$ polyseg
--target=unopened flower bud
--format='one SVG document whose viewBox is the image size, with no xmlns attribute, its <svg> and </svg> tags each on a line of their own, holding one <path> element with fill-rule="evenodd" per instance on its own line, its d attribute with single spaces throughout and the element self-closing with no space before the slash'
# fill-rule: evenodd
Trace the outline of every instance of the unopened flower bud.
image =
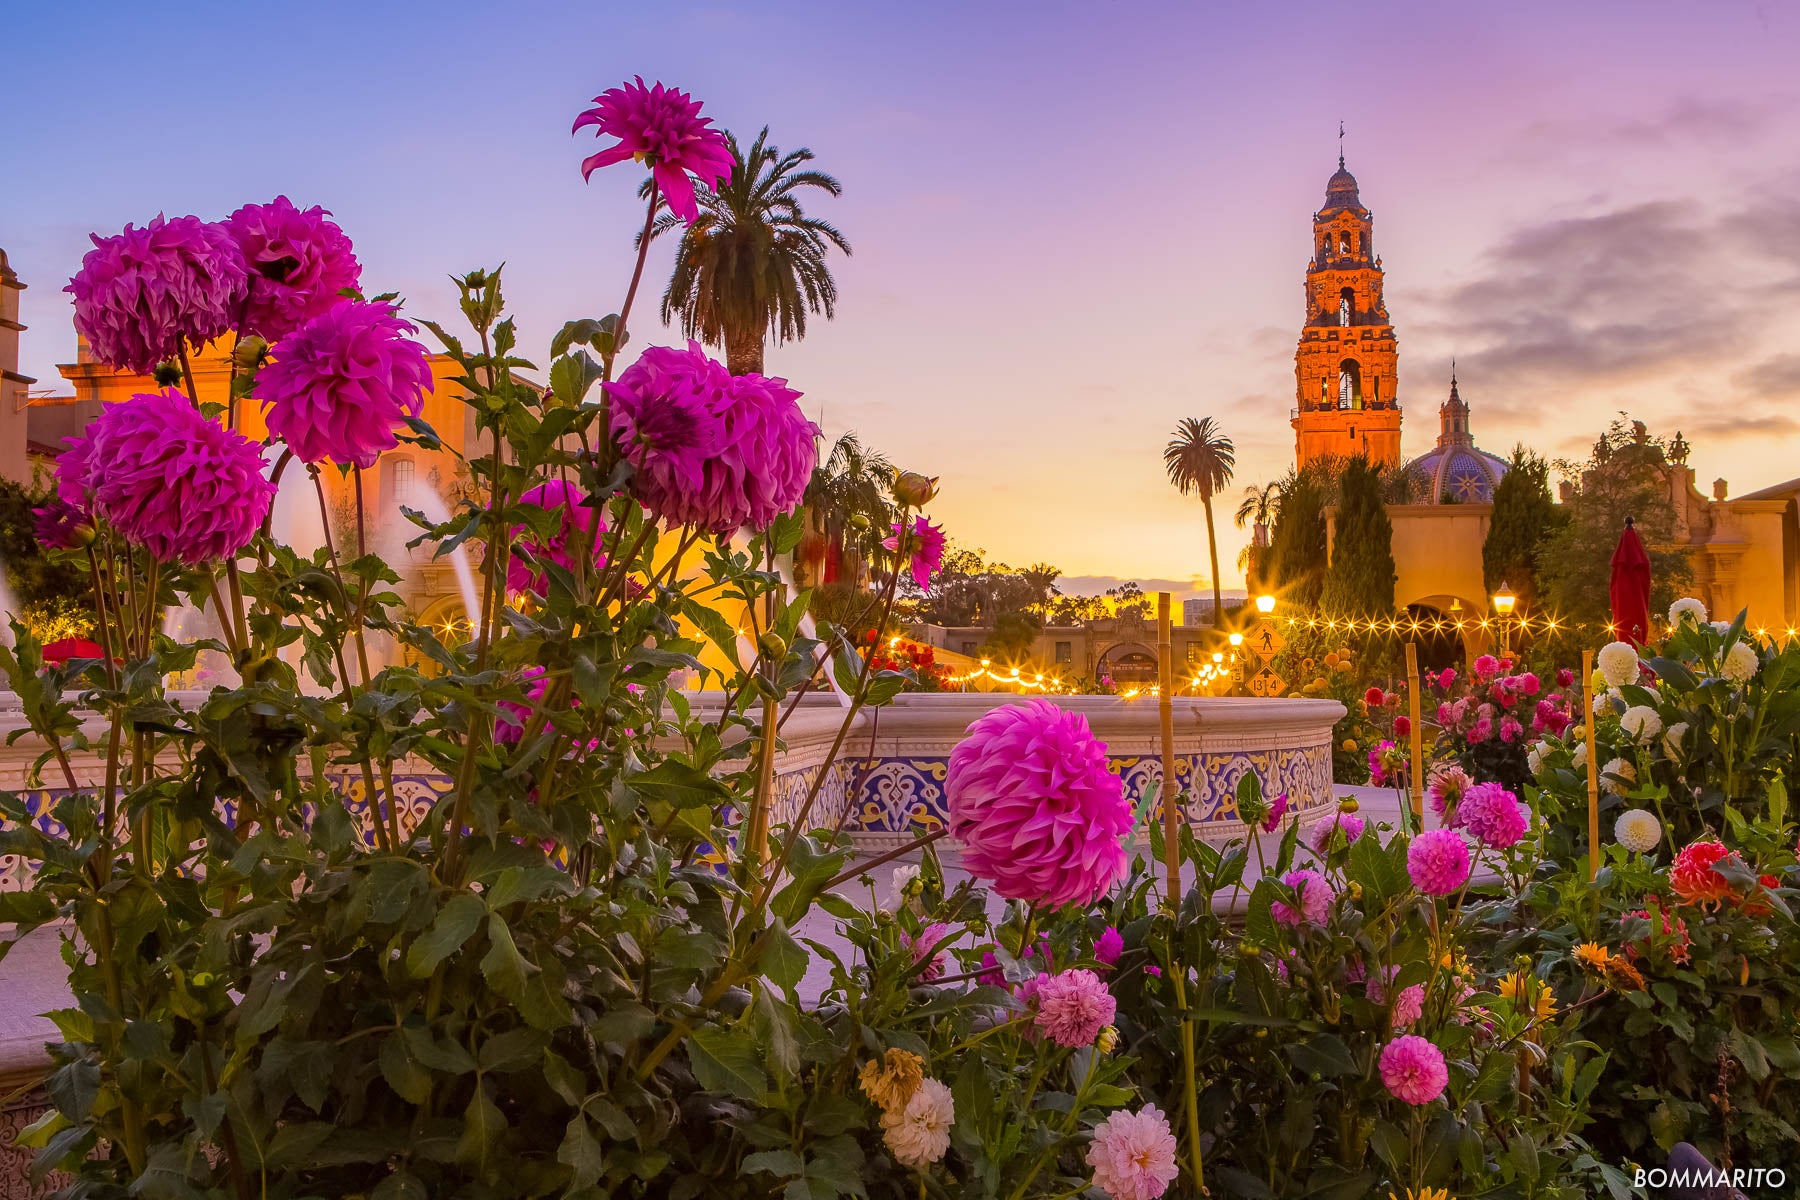
<svg viewBox="0 0 1800 1200">
<path fill-rule="evenodd" d="M 1349 884 L 1347 888 L 1347 892 L 1352 899 L 1361 899 L 1363 895 L 1363 889 L 1361 884 L 1353 880 Z"/>
<path fill-rule="evenodd" d="M 182 371 L 177 361 L 169 360 L 157 364 L 153 373 L 153 378 L 158 387 L 172 387 L 180 383 L 182 378 Z"/>
<path fill-rule="evenodd" d="M 1343 813 L 1356 813 L 1359 809 L 1359 803 L 1354 797 L 1344 797 L 1339 800 L 1338 807 L 1339 811 Z"/>
<path fill-rule="evenodd" d="M 252 335 L 238 339 L 233 352 L 233 361 L 236 366 L 243 369 L 251 369 L 259 366 L 268 350 L 268 342 L 261 337 Z"/>
<path fill-rule="evenodd" d="M 778 662 L 785 659 L 788 648 L 787 642 L 775 631 L 771 630 L 762 634 L 758 641 L 759 651 L 766 660 Z"/>
<path fill-rule="evenodd" d="M 1247 941 L 1238 943 L 1237 952 L 1239 957 L 1246 960 L 1257 958 L 1260 952 L 1256 945 Z"/>
<path fill-rule="evenodd" d="M 845 523 L 847 527 L 859 531 L 869 529 L 870 522 L 866 514 L 856 513 L 849 516 Z"/>
<path fill-rule="evenodd" d="M 1119 1032 L 1115 1026 L 1107 1025 L 1100 1031 L 1096 1043 L 1096 1048 L 1103 1054 L 1110 1054 L 1116 1049 L 1119 1039 Z"/>
<path fill-rule="evenodd" d="M 911 507 L 922 507 L 936 495 L 938 489 L 939 477 L 927 477 L 914 472 L 897 472 L 892 490 L 895 500 L 904 506 Z"/>
</svg>

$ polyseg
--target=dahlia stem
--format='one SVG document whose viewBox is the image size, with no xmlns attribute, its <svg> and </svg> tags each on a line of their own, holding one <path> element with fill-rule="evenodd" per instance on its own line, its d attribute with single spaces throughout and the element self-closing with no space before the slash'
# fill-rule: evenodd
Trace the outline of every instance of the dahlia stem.
<svg viewBox="0 0 1800 1200">
<path fill-rule="evenodd" d="M 895 859 L 925 847 L 948 835 L 948 826 L 940 827 L 920 836 L 909 842 L 844 871 L 826 881 L 820 891 L 827 891 L 858 876 L 863 875 Z"/>
<path fill-rule="evenodd" d="M 178 344 L 178 360 L 185 380 L 190 401 L 197 410 L 200 406 L 200 401 L 194 375 L 188 355 L 185 340 Z"/>
<path fill-rule="evenodd" d="M 649 198 L 644 227 L 638 239 L 638 252 L 633 274 L 614 329 L 614 354 L 604 356 L 604 376 L 609 381 L 611 377 L 611 367 L 615 356 L 624 345 L 627 322 L 644 269 L 660 197 L 656 179 L 652 174 Z"/>
</svg>

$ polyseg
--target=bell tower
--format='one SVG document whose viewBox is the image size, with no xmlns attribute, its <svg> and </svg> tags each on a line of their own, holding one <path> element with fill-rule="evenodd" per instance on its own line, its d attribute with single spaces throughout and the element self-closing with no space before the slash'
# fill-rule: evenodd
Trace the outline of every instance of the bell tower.
<svg viewBox="0 0 1800 1200">
<path fill-rule="evenodd" d="M 1383 270 L 1372 244 L 1372 214 L 1360 204 L 1357 180 L 1346 170 L 1341 152 L 1338 170 L 1329 178 L 1325 204 L 1313 217 L 1312 250 L 1305 277 L 1307 311 L 1296 355 L 1297 403 L 1290 422 L 1296 433 L 1296 467 L 1321 459 L 1366 456 L 1372 463 L 1391 466 L 1400 464 L 1401 411 L 1397 399 L 1397 344 L 1383 296 Z"/>
</svg>

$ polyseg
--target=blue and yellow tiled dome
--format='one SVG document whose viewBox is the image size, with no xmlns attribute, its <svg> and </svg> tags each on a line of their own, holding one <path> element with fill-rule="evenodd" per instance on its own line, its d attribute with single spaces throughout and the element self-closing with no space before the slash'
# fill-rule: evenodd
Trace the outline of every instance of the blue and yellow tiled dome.
<svg viewBox="0 0 1800 1200">
<path fill-rule="evenodd" d="M 1456 379 L 1453 372 L 1449 397 L 1440 408 L 1441 431 L 1436 448 L 1414 460 L 1409 469 L 1421 481 L 1422 501 L 1426 503 L 1488 503 L 1492 501 L 1494 487 L 1508 470 L 1507 461 L 1476 447 L 1469 431 L 1469 408 L 1459 395 Z"/>
</svg>

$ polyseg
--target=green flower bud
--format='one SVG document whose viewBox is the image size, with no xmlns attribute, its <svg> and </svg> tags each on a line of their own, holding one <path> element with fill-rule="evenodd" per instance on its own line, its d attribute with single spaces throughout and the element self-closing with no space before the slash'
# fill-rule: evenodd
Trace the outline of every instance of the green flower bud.
<svg viewBox="0 0 1800 1200">
<path fill-rule="evenodd" d="M 926 477 L 918 473 L 897 471 L 892 489 L 892 493 L 896 501 L 907 507 L 922 507 L 937 494 L 939 477 Z"/>
<path fill-rule="evenodd" d="M 772 662 L 784 661 L 788 648 L 787 642 L 775 631 L 771 630 L 762 634 L 758 641 L 758 647 L 760 652 L 765 659 Z"/>
<path fill-rule="evenodd" d="M 179 363 L 173 360 L 168 360 L 157 364 L 153 372 L 153 378 L 158 387 L 170 387 L 178 385 L 182 379 L 182 371 Z"/>
<path fill-rule="evenodd" d="M 253 335 L 238 339 L 233 352 L 233 361 L 238 368 L 252 369 L 260 365 L 269 348 L 266 339 Z"/>
</svg>

